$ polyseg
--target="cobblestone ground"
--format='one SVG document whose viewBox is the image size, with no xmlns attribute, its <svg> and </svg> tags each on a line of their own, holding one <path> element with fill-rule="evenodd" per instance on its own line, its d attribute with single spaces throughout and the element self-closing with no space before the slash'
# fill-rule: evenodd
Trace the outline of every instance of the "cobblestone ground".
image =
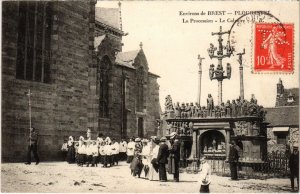
<svg viewBox="0 0 300 194">
<path fill-rule="evenodd" d="M 5 163 L 1 165 L 1 192 L 8 192 L 73 192 L 123 192 L 138 193 L 142 192 L 155 193 L 198 193 L 200 185 L 198 181 L 199 174 L 193 174 L 181 173 L 180 176 L 181 183 L 171 182 L 172 176 L 168 175 L 169 182 L 150 181 L 142 178 L 136 178 L 131 176 L 128 164 L 122 162 L 118 165 L 111 168 L 93 167 L 79 167 L 75 164 L 68 164 L 65 162 L 41 163 L 38 165 L 27 165 L 20 163 Z M 279 193 L 290 192 L 290 183 L 289 179 L 275 179 L 259 180 L 251 179 L 235 181 L 231 181 L 228 177 L 223 177 L 212 174 L 212 181 L 210 187 L 211 192 L 220 193 L 230 193 L 234 192 L 243 193 L 264 193 L 268 192 Z"/>
</svg>

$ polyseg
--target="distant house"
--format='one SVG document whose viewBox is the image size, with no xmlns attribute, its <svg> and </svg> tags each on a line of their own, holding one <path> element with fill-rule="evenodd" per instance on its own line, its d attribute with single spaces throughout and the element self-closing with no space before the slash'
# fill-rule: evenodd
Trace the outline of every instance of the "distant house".
<svg viewBox="0 0 300 194">
<path fill-rule="evenodd" d="M 276 150 L 280 150 L 285 149 L 286 145 L 291 146 L 298 143 L 299 133 L 299 88 L 286 89 L 285 90 L 281 79 L 279 79 L 279 83 L 277 85 L 277 94 L 275 107 L 269 108 L 264 108 L 267 112 L 265 121 L 269 123 L 268 128 L 268 138 L 270 139 L 268 142 L 269 147 L 269 152 Z"/>
</svg>

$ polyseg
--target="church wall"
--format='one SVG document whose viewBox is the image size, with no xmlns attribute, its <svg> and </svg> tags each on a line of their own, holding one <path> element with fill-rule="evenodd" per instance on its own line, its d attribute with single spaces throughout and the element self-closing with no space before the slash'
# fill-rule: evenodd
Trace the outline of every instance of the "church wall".
<svg viewBox="0 0 300 194">
<path fill-rule="evenodd" d="M 2 49 L 2 150 L 2 161 L 24 161 L 26 158 L 27 143 L 26 138 L 29 132 L 28 98 L 24 93 L 30 88 L 32 95 L 32 125 L 39 130 L 40 137 L 38 151 L 42 160 L 54 160 L 59 158 L 59 151 L 64 138 L 70 135 L 78 136 L 85 135 L 88 119 L 87 120 L 88 111 L 87 107 L 88 101 L 88 66 L 92 59 L 90 49 L 92 35 L 90 29 L 90 11 L 95 6 L 88 1 L 82 1 L 75 4 L 71 2 L 53 2 L 53 7 L 51 43 L 51 54 L 50 75 L 51 79 L 50 83 L 45 83 L 16 79 L 17 34 L 18 22 L 18 2 L 3 2 L 2 32 L 3 36 Z"/>
<path fill-rule="evenodd" d="M 148 89 L 146 97 L 147 116 L 145 125 L 146 132 L 146 136 L 150 136 L 158 134 L 157 133 L 157 124 L 156 120 L 159 119 L 160 119 L 160 113 L 159 94 L 159 86 L 157 82 L 157 77 L 150 75 L 148 77 Z"/>
<path fill-rule="evenodd" d="M 129 111 L 127 113 L 127 136 L 130 137 L 135 136 L 136 138 L 138 134 L 137 129 L 136 107 L 136 96 L 137 92 L 136 87 L 137 86 L 136 81 L 136 71 L 133 69 L 126 69 L 125 72 L 128 78 L 127 83 L 126 103 L 126 107 Z"/>
<path fill-rule="evenodd" d="M 156 134 L 156 119 L 160 119 L 160 115 L 159 110 L 160 110 L 159 99 L 159 87 L 157 83 L 157 78 L 149 76 L 148 79 L 147 85 L 144 86 L 144 94 L 145 104 L 144 102 L 146 108 L 143 113 L 136 112 L 136 95 L 137 91 L 136 74 L 135 70 L 116 65 L 113 67 L 111 88 L 112 96 L 110 103 L 111 103 L 111 109 L 109 110 L 110 118 L 108 119 L 101 118 L 99 121 L 99 131 L 106 136 L 114 137 L 118 139 L 122 138 L 121 137 L 122 119 L 122 84 L 123 74 L 125 74 L 127 78 L 127 83 L 125 100 L 127 112 L 127 126 L 126 124 L 127 137 L 138 136 L 138 130 L 137 121 L 138 117 L 144 117 L 144 136 L 149 137 Z"/>
</svg>

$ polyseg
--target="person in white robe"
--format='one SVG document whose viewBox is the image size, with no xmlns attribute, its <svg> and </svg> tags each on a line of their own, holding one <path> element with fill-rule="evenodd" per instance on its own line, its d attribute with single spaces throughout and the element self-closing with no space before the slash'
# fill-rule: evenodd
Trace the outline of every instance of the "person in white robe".
<svg viewBox="0 0 300 194">
<path fill-rule="evenodd" d="M 92 146 L 93 146 L 91 142 L 92 141 L 87 141 L 86 144 L 87 144 L 86 149 L 86 158 L 87 166 L 88 168 L 90 164 L 92 164 L 93 155 L 92 150 L 93 149 Z"/>
<path fill-rule="evenodd" d="M 132 138 L 131 137 L 127 146 L 127 163 L 131 163 L 134 157 L 135 142 L 134 142 Z"/>
<path fill-rule="evenodd" d="M 91 147 L 92 155 L 92 167 L 96 166 L 97 167 L 99 153 L 98 149 L 98 145 L 97 141 L 93 141 L 93 143 Z"/>
<path fill-rule="evenodd" d="M 200 187 L 200 193 L 207 193 L 211 192 L 209 190 L 209 185 L 211 181 L 211 170 L 210 166 L 206 160 L 205 157 L 201 157 L 203 158 L 200 158 L 200 176 L 199 181 L 201 186 Z"/>
<path fill-rule="evenodd" d="M 104 166 L 106 153 L 105 152 L 105 144 L 107 144 L 103 141 L 101 144 L 99 149 L 100 161 L 104 168 Z"/>
<path fill-rule="evenodd" d="M 105 140 L 106 143 L 104 147 L 105 154 L 104 167 L 107 168 L 108 166 L 109 163 L 111 168 L 111 156 L 112 154 L 111 141 L 109 137 L 108 136 Z"/>
<path fill-rule="evenodd" d="M 126 160 L 127 156 L 126 151 L 127 153 L 127 142 L 123 139 L 122 139 L 119 144 L 120 145 L 119 150 L 119 160 L 122 161 Z"/>
<path fill-rule="evenodd" d="M 112 146 L 112 164 L 114 165 L 118 165 L 118 159 L 119 161 L 118 155 L 119 157 L 119 151 L 120 147 L 118 142 L 114 140 L 113 141 L 111 148 Z"/>
<path fill-rule="evenodd" d="M 145 174 L 145 178 L 148 178 L 149 172 L 149 168 L 151 163 L 150 158 L 150 143 L 147 139 L 143 139 L 142 141 L 143 145 L 142 151 L 141 156 L 142 154 L 142 162 L 144 166 L 143 169 Z"/>
<path fill-rule="evenodd" d="M 150 147 L 151 145 L 150 152 L 150 163 L 151 163 L 149 167 L 149 175 L 148 177 L 150 181 L 157 181 L 159 180 L 158 165 L 157 158 L 159 150 L 159 140 L 156 136 L 152 136 L 151 138 L 151 142 Z"/>
<path fill-rule="evenodd" d="M 86 150 L 86 146 L 84 141 L 84 137 L 82 136 L 79 137 L 78 153 L 78 164 L 79 166 L 83 166 L 83 165 L 85 162 Z"/>
</svg>

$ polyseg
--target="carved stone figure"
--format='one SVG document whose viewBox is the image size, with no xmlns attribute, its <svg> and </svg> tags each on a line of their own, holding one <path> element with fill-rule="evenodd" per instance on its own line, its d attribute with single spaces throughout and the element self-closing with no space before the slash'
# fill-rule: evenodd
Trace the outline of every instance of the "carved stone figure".
<svg viewBox="0 0 300 194">
<path fill-rule="evenodd" d="M 258 108 L 259 108 L 257 104 L 253 103 L 255 102 L 254 99 L 251 99 L 250 103 L 249 104 L 248 102 L 247 111 L 250 116 L 257 116 L 258 114 Z"/>
<path fill-rule="evenodd" d="M 237 116 L 241 116 L 242 114 L 242 109 L 241 111 L 242 107 L 242 104 L 239 98 L 236 100 L 236 104 Z"/>
<path fill-rule="evenodd" d="M 195 102 L 194 111 L 193 117 L 199 117 L 199 110 L 200 112 L 199 108 L 199 104 L 197 103 L 196 103 Z"/>
<path fill-rule="evenodd" d="M 231 105 L 230 100 L 227 100 L 226 105 L 225 103 L 226 113 L 226 117 L 231 117 Z"/>
<path fill-rule="evenodd" d="M 174 107 L 175 107 L 175 118 L 180 118 L 181 116 L 181 111 L 180 104 L 178 101 Z"/>
<path fill-rule="evenodd" d="M 209 76 L 211 80 L 213 79 L 214 75 L 214 66 L 215 65 L 211 64 L 209 70 Z"/>
<path fill-rule="evenodd" d="M 211 113 L 212 115 L 212 111 L 214 108 L 214 103 L 213 98 L 210 93 L 209 95 L 208 93 L 207 104 L 208 116 L 212 116 Z"/>
<path fill-rule="evenodd" d="M 197 117 L 203 117 L 203 113 L 200 105 L 198 103 L 197 105 L 197 109 L 196 107 L 197 111 Z"/>
<path fill-rule="evenodd" d="M 165 98 L 165 110 L 166 112 L 170 112 L 174 111 L 174 109 L 172 99 L 170 95 L 167 95 Z"/>
<path fill-rule="evenodd" d="M 246 100 L 243 100 L 241 107 L 241 113 L 243 116 L 247 115 L 247 108 L 248 104 Z"/>
<path fill-rule="evenodd" d="M 180 107 L 181 111 L 181 118 L 185 118 L 185 105 L 183 102 L 181 105 L 181 109 Z"/>
<path fill-rule="evenodd" d="M 227 149 L 225 147 L 225 142 L 222 141 L 221 144 L 222 150 L 223 150 Z"/>
<path fill-rule="evenodd" d="M 205 106 L 203 106 L 202 109 L 201 113 L 202 111 L 203 114 L 203 118 L 206 118 L 208 113 L 207 114 L 207 110 Z"/>
<path fill-rule="evenodd" d="M 216 141 L 214 137 L 212 141 L 212 146 L 213 150 L 216 150 L 217 149 L 216 145 Z"/>
<path fill-rule="evenodd" d="M 246 121 L 238 121 L 236 122 L 235 123 L 235 124 L 237 131 L 238 134 L 235 135 L 248 135 L 248 125 Z"/>
<path fill-rule="evenodd" d="M 232 113 L 232 117 L 237 117 L 237 106 L 235 100 L 232 100 L 231 109 Z"/>
<path fill-rule="evenodd" d="M 211 57 L 215 54 L 214 53 L 217 49 L 218 48 L 214 47 L 215 46 L 211 43 L 210 42 L 210 47 L 207 49 L 210 57 Z"/>
<path fill-rule="evenodd" d="M 217 79 L 219 78 L 222 78 L 224 73 L 224 71 L 222 65 L 218 64 L 218 65 L 215 71 L 214 70 L 215 76 Z"/>
<path fill-rule="evenodd" d="M 215 116 L 216 118 L 220 118 L 221 117 L 221 113 L 220 108 L 221 107 L 217 106 L 215 108 Z"/>
<path fill-rule="evenodd" d="M 224 117 L 226 116 L 225 106 L 223 102 L 222 102 L 220 106 L 220 113 L 221 115 L 219 116 Z"/>
<path fill-rule="evenodd" d="M 185 116 L 186 118 L 190 117 L 191 108 L 189 104 L 190 103 L 186 103 L 185 110 Z"/>
<path fill-rule="evenodd" d="M 195 107 L 193 103 L 191 101 L 190 106 L 190 108 L 189 117 L 193 117 L 195 113 Z"/>
<path fill-rule="evenodd" d="M 227 72 L 227 76 L 229 80 L 231 77 L 231 66 L 228 62 L 227 64 L 227 68 L 226 66 Z"/>
</svg>

